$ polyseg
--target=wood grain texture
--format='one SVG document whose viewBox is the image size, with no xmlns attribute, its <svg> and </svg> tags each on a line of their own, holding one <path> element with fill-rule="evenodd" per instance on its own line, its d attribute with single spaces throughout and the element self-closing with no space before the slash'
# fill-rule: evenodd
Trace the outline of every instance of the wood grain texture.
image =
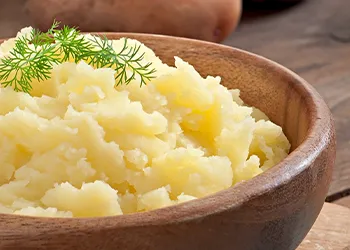
<svg viewBox="0 0 350 250">
<path fill-rule="evenodd" d="M 335 201 L 334 203 L 342 206 L 350 208 L 350 196 L 346 196 L 346 197 L 341 198 Z"/>
<path fill-rule="evenodd" d="M 325 99 L 334 116 L 337 134 L 337 160 L 332 183 L 328 194 L 332 195 L 350 188 L 350 134 L 349 130 L 350 124 L 350 114 L 348 110 L 350 105 L 350 17 L 349 12 L 350 4 L 348 0 L 306 0 L 291 8 L 278 11 L 257 11 L 246 13 L 237 31 L 226 40 L 225 44 L 245 49 L 267 57 L 280 63 L 296 72 L 313 85 Z"/>
<path fill-rule="evenodd" d="M 335 204 L 325 203 L 322 209 L 320 214 L 312 228 L 302 243 L 296 250 L 350 250 L 350 209 Z"/>
<path fill-rule="evenodd" d="M 292 250 L 296 248 L 310 229 L 321 209 L 329 187 L 335 156 L 335 137 L 333 123 L 329 109 L 319 95 L 313 88 L 297 75 L 273 62 L 252 54 L 225 46 L 192 40 L 159 36 L 123 34 L 110 34 L 106 36 L 113 39 L 125 36 L 138 39 L 153 49 L 164 62 L 173 65 L 175 55 L 189 62 L 203 75 L 221 75 L 223 84 L 229 88 L 239 88 L 243 99 L 247 104 L 255 106 L 264 111 L 273 121 L 282 126 L 292 145 L 293 150 L 286 159 L 266 172 L 249 181 L 240 183 L 234 187 L 203 198 L 178 205 L 148 212 L 113 217 L 82 219 L 35 218 L 11 215 L 0 215 L 0 249 L 73 249 L 77 250 L 97 249 L 156 250 L 209 249 L 231 250 L 233 246 L 237 250 L 267 249 L 272 250 Z"/>
</svg>

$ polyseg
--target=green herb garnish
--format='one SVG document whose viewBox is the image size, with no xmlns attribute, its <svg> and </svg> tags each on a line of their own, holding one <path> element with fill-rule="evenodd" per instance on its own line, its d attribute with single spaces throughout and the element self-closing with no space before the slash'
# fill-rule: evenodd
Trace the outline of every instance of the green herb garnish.
<svg viewBox="0 0 350 250">
<path fill-rule="evenodd" d="M 151 67 L 152 63 L 142 64 L 144 53 L 139 53 L 141 45 L 136 45 L 129 48 L 126 37 L 122 48 L 119 52 L 115 51 L 110 40 L 105 37 L 97 37 L 95 36 L 91 39 L 87 39 L 81 35 L 79 30 L 66 26 L 58 30 L 59 22 L 54 22 L 51 28 L 46 32 L 42 32 L 34 28 L 29 36 L 22 36 L 15 41 L 14 48 L 10 51 L 10 55 L 0 59 L 0 81 L 3 86 L 12 86 L 15 91 L 19 91 L 28 92 L 32 89 L 31 82 L 34 79 L 41 81 L 51 78 L 51 71 L 54 65 L 73 59 L 76 63 L 82 60 L 91 65 L 97 68 L 102 68 L 106 67 L 113 68 L 116 72 L 116 85 L 123 84 L 128 84 L 139 75 L 141 86 L 154 78 L 155 69 Z M 132 72 L 128 75 L 128 69 Z"/>
</svg>

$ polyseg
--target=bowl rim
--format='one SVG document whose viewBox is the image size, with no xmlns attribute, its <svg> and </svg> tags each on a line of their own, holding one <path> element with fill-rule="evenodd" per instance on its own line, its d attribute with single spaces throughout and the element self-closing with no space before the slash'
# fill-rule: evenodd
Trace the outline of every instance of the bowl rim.
<svg viewBox="0 0 350 250">
<path fill-rule="evenodd" d="M 218 192 L 195 200 L 150 211 L 121 215 L 100 217 L 82 218 L 74 218 L 40 217 L 28 216 L 9 214 L 0 214 L 0 221 L 14 221 L 19 218 L 29 224 L 59 224 L 60 230 L 65 231 L 65 228 L 72 227 L 79 227 L 81 232 L 101 231 L 107 228 L 120 228 L 170 224 L 183 222 L 192 220 L 206 216 L 220 213 L 228 209 L 233 209 L 237 208 L 245 202 L 261 195 L 291 181 L 294 177 L 307 169 L 310 164 L 315 160 L 322 150 L 328 146 L 329 139 L 332 135 L 333 119 L 328 107 L 318 92 L 308 83 L 294 72 L 279 64 L 265 57 L 237 48 L 221 44 L 188 38 L 156 34 L 136 33 L 114 32 L 91 32 L 91 34 L 100 35 L 104 35 L 108 38 L 114 37 L 130 37 L 134 39 L 150 38 L 156 40 L 173 40 L 174 42 L 191 43 L 197 46 L 215 47 L 219 51 L 228 51 L 235 54 L 235 57 L 254 59 L 254 65 L 259 66 L 268 66 L 269 71 L 274 71 L 293 84 L 298 93 L 302 93 L 307 107 L 311 115 L 310 126 L 305 140 L 282 161 L 265 172 L 247 181 L 239 183 L 227 189 Z M 294 166 L 293 173 L 286 174 L 286 169 Z M 0 44 L 7 40 L 8 38 L 0 39 Z M 259 182 L 267 185 L 254 185 Z M 273 182 L 270 180 L 279 180 Z"/>
</svg>

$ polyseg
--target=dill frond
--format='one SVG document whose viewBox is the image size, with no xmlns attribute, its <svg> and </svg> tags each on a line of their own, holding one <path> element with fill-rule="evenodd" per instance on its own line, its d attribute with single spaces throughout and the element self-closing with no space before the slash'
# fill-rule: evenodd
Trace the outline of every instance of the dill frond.
<svg viewBox="0 0 350 250">
<path fill-rule="evenodd" d="M 151 67 L 152 63 L 142 64 L 144 53 L 139 53 L 141 45 L 137 45 L 129 47 L 125 37 L 122 49 L 117 53 L 113 47 L 113 42 L 104 37 L 95 37 L 94 35 L 92 39 L 87 39 L 75 28 L 65 26 L 61 29 L 58 29 L 60 23 L 55 21 L 50 29 L 46 32 L 42 32 L 34 28 L 29 37 L 23 36 L 16 40 L 14 48 L 10 51 L 10 55 L 0 59 L 0 84 L 6 87 L 11 85 L 15 91 L 19 91 L 28 92 L 32 89 L 31 82 L 34 79 L 41 81 L 51 78 L 51 71 L 54 65 L 68 61 L 73 59 L 76 63 L 82 60 L 97 68 L 113 68 L 116 72 L 115 77 L 116 81 L 116 85 L 124 84 L 128 84 L 138 76 L 140 79 L 140 86 L 154 78 L 155 69 Z"/>
<path fill-rule="evenodd" d="M 54 35 L 55 40 L 59 48 L 59 50 L 62 54 L 63 55 L 62 62 L 69 61 L 72 57 L 76 63 L 80 61 L 81 55 L 87 51 L 94 50 L 93 45 L 82 36 L 81 35 L 79 31 L 74 28 L 71 28 L 67 26 L 65 26 L 60 30 L 56 31 Z"/>
<path fill-rule="evenodd" d="M 141 45 L 137 45 L 133 47 L 129 47 L 127 42 L 127 38 L 124 38 L 123 48 L 118 52 L 114 50 L 112 41 L 109 40 L 105 37 L 98 38 L 94 37 L 90 40 L 96 49 L 97 50 L 88 50 L 82 54 L 80 59 L 87 60 L 91 60 L 90 63 L 98 68 L 108 67 L 116 70 L 116 75 L 115 77 L 117 81 L 116 85 L 125 84 L 129 84 L 132 80 L 136 79 L 137 74 L 140 78 L 140 86 L 145 84 L 153 78 L 156 70 L 151 68 L 152 63 L 148 63 L 143 65 L 141 63 L 144 57 L 144 53 L 138 55 L 139 50 L 140 52 Z M 127 69 L 131 70 L 131 74 L 129 77 Z"/>
<path fill-rule="evenodd" d="M 15 43 L 14 49 L 10 53 L 10 55 L 2 59 L 0 63 L 0 81 L 2 86 L 12 86 L 15 91 L 19 91 L 28 92 L 32 89 L 31 82 L 34 79 L 42 81 L 50 78 L 51 72 L 53 65 L 59 63 L 57 51 L 54 47 L 49 44 L 43 44 L 39 50 L 37 46 L 30 46 L 29 39 L 25 37 L 20 37 Z"/>
</svg>

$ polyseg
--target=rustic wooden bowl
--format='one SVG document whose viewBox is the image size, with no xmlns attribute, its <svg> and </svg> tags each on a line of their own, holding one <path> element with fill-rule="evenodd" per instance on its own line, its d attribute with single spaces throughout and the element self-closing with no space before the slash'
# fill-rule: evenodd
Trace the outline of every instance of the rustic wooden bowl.
<svg viewBox="0 0 350 250">
<path fill-rule="evenodd" d="M 68 250 L 109 249 L 134 250 L 198 250 L 212 249 L 239 250 L 261 249 L 266 250 L 284 250 L 295 249 L 309 231 L 321 209 L 330 183 L 335 156 L 335 133 L 330 111 L 318 93 L 307 83 L 295 74 L 279 65 L 262 57 L 229 47 L 200 41 L 162 36 L 135 34 L 106 34 L 114 39 L 124 36 L 138 39 L 153 49 L 166 63 L 173 64 L 175 54 L 193 64 L 202 75 L 222 75 L 222 83 L 229 88 L 239 88 L 245 102 L 261 109 L 275 122 L 282 126 L 292 145 L 292 152 L 284 161 L 254 179 L 238 184 L 234 187 L 204 198 L 174 206 L 148 212 L 113 217 L 69 219 L 57 218 L 40 218 L 11 215 L 0 215 L 0 249 L 53 249 Z"/>
</svg>

